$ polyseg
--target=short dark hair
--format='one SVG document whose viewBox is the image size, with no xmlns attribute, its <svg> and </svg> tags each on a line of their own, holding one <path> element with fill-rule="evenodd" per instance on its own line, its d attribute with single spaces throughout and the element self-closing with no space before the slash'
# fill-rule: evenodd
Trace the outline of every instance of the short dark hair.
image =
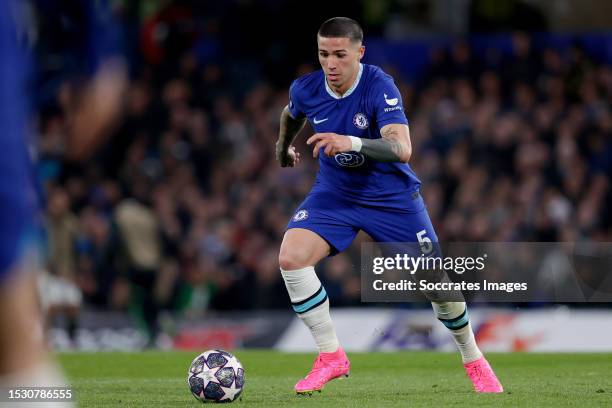
<svg viewBox="0 0 612 408">
<path fill-rule="evenodd" d="M 318 31 L 318 36 L 329 38 L 341 37 L 342 38 L 348 38 L 353 42 L 362 42 L 363 38 L 363 30 L 357 21 L 346 17 L 334 17 L 324 22 L 320 27 Z"/>
</svg>

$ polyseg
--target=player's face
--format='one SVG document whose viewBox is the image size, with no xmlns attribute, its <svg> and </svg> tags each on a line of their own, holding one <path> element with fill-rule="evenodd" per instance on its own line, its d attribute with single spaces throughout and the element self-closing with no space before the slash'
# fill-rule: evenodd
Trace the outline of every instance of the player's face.
<svg viewBox="0 0 612 408">
<path fill-rule="evenodd" d="M 356 43 L 347 38 L 340 37 L 329 38 L 318 36 L 318 45 L 319 61 L 326 76 L 328 84 L 337 92 L 344 93 L 353 83 L 357 75 L 359 68 L 359 63 L 364 54 L 365 48 L 361 43 Z"/>
</svg>

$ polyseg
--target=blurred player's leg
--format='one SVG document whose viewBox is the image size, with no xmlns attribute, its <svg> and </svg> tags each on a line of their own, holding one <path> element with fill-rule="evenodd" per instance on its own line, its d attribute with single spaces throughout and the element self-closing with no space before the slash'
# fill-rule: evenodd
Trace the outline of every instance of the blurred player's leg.
<svg viewBox="0 0 612 408">
<path fill-rule="evenodd" d="M 0 377 L 17 372 L 22 369 L 31 367 L 43 360 L 45 349 L 43 341 L 42 322 L 37 301 L 34 274 L 21 274 L 13 273 L 0 287 L 0 351 Z"/>
<path fill-rule="evenodd" d="M 28 271 L 12 270 L 0 285 L 0 387 L 66 387 L 67 383 L 63 375 L 49 355 L 44 339 L 42 317 L 37 296 L 36 273 L 32 267 Z M 68 402 L 53 402 L 45 403 L 37 402 L 30 405 L 41 407 L 69 407 L 73 405 Z M 20 406 L 31 406 L 27 403 L 21 403 Z"/>
<path fill-rule="evenodd" d="M 295 389 L 297 393 L 304 393 L 320 390 L 329 380 L 348 374 L 349 368 L 349 361 L 339 344 L 329 311 L 329 301 L 324 288 L 316 275 L 314 265 L 330 253 L 330 246 L 325 240 L 315 233 L 306 229 L 292 228 L 287 231 L 282 243 L 279 258 L 281 270 L 294 310 L 310 330 L 317 345 L 319 356 L 308 376 L 296 384 Z"/>
</svg>

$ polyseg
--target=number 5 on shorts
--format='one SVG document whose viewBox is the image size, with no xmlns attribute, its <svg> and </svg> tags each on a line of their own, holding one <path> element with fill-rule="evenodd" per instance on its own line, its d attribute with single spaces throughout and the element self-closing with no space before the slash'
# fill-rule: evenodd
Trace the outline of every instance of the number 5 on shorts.
<svg viewBox="0 0 612 408">
<path fill-rule="evenodd" d="M 433 247 L 432 240 L 428 237 L 426 236 L 427 232 L 425 229 L 422 230 L 416 233 L 416 236 L 420 246 L 421 250 L 425 256 L 426 255 L 428 254 L 432 251 Z"/>
</svg>

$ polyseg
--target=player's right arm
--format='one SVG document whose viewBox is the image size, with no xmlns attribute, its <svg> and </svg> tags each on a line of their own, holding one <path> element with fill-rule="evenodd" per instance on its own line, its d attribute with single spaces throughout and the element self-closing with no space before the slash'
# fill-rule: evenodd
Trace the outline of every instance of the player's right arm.
<svg viewBox="0 0 612 408">
<path fill-rule="evenodd" d="M 283 110 L 281 114 L 279 136 L 276 146 L 276 158 L 282 167 L 293 167 L 300 161 L 300 155 L 292 144 L 298 134 L 306 122 L 306 117 L 298 105 L 299 103 L 299 97 L 297 96 L 296 81 L 291 86 L 289 92 L 289 104 Z"/>
<path fill-rule="evenodd" d="M 279 137 L 276 143 L 276 158 L 282 167 L 292 167 L 298 163 L 300 159 L 300 153 L 295 151 L 295 147 L 291 145 L 306 122 L 306 118 L 294 119 L 291 114 L 287 105 L 281 113 L 280 124 Z"/>
</svg>

